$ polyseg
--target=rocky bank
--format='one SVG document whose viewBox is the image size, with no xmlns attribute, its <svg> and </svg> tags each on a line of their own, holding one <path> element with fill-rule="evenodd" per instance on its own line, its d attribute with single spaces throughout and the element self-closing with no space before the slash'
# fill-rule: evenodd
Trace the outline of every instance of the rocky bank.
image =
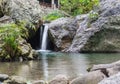
<svg viewBox="0 0 120 84">
<path fill-rule="evenodd" d="M 76 16 L 75 18 L 62 18 L 54 21 L 49 24 L 49 30 L 51 35 L 51 39 L 53 39 L 54 44 L 57 46 L 58 50 L 66 52 L 120 52 L 120 24 L 119 26 L 120 18 L 120 5 L 119 0 L 100 0 L 99 7 L 90 12 L 89 14 Z"/>
</svg>

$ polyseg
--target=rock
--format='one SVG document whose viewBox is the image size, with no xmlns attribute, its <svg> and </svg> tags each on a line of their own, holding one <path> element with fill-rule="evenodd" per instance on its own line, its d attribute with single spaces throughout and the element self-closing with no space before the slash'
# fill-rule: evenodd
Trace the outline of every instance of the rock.
<svg viewBox="0 0 120 84">
<path fill-rule="evenodd" d="M 45 81 L 41 80 L 37 80 L 37 81 L 32 82 L 32 84 L 46 84 Z"/>
<path fill-rule="evenodd" d="M 97 84 L 119 84 L 120 82 L 120 73 L 117 74 L 112 76 L 108 78 L 106 78 Z"/>
<path fill-rule="evenodd" d="M 6 74 L 0 74 L 0 81 L 3 82 L 3 81 L 8 79 L 10 77 Z"/>
<path fill-rule="evenodd" d="M 99 82 L 105 78 L 107 77 L 103 74 L 103 73 L 98 70 L 98 71 L 89 72 L 89 73 L 81 77 L 79 77 L 75 79 L 72 80 L 70 84 L 98 84 L 98 82 Z"/>
<path fill-rule="evenodd" d="M 79 24 L 78 26 L 78 24 L 80 20 L 78 16 L 77 18 L 61 18 L 51 22 L 48 26 L 49 26 L 49 32 L 51 41 L 53 41 L 53 42 L 56 46 L 58 50 L 63 51 L 67 50 L 67 49 L 71 44 L 77 29 L 78 29 Z"/>
<path fill-rule="evenodd" d="M 81 21 L 79 28 L 76 33 L 73 40 L 71 45 L 67 51 L 70 52 L 120 52 L 120 34 L 119 36 L 120 32 L 120 10 L 119 12 L 120 8 L 120 5 L 119 0 L 100 0 L 100 6 L 98 10 L 100 10 L 96 13 L 98 13 L 98 19 L 94 20 L 96 21 L 91 21 L 91 17 L 90 19 L 89 14 L 83 21 L 82 23 Z"/>
<path fill-rule="evenodd" d="M 1 47 L 0 54 L 0 61 L 12 61 L 19 60 L 19 58 L 23 58 L 24 60 L 28 59 L 28 58 L 31 54 L 32 53 L 32 49 L 29 43 L 27 43 L 27 42 L 23 37 L 25 34 L 26 36 L 26 31 L 24 27 L 21 29 L 20 27 L 19 29 L 19 26 L 13 23 L 8 23 L 10 24 L 5 23 L 5 24 L 0 25 L 0 32 L 1 30 L 0 34 L 1 38 L 0 39 L 0 49 Z M 22 32 L 22 29 L 23 29 L 24 31 L 25 33 Z"/>
<path fill-rule="evenodd" d="M 21 55 L 26 56 L 28 56 L 29 55 L 31 50 L 32 50 L 31 46 L 25 41 L 27 40 L 25 40 L 21 38 L 17 40 L 19 40 L 19 50 L 21 53 Z"/>
<path fill-rule="evenodd" d="M 0 25 L 4 24 L 5 22 L 5 24 L 8 23 L 13 23 L 13 21 L 11 17 L 10 16 L 6 16 L 6 15 L 0 18 Z"/>
<path fill-rule="evenodd" d="M 40 17 L 40 16 L 42 13 L 39 3 L 37 0 L 31 0 L 33 1 L 29 0 L 25 0 L 27 1 L 21 0 L 8 0 L 10 1 L 6 0 L 3 0 L 1 5 L 0 8 L 2 11 L 2 13 L 5 15 L 9 15 L 7 16 L 13 17 L 11 18 L 15 20 L 13 21 L 17 21 L 24 20 L 34 22 L 38 20 Z"/>
<path fill-rule="evenodd" d="M 37 53 L 37 51 L 33 49 L 32 51 L 33 53 L 32 52 L 32 56 L 34 59 L 38 59 L 39 53 L 38 51 Z"/>
<path fill-rule="evenodd" d="M 120 66 L 115 66 L 111 68 L 109 68 L 107 69 L 109 77 L 110 76 L 111 76 L 120 72 Z"/>
<path fill-rule="evenodd" d="M 118 66 L 120 66 L 120 61 L 116 61 L 118 62 L 114 62 L 109 64 L 103 64 L 93 65 L 93 68 L 92 66 L 91 71 L 93 71 L 98 70 L 102 68 L 107 68 L 105 69 L 110 68 L 112 68 Z"/>
<path fill-rule="evenodd" d="M 50 81 L 49 84 L 69 84 L 69 82 L 68 78 L 64 75 L 58 75 Z"/>
<path fill-rule="evenodd" d="M 118 73 L 119 71 L 120 73 L 120 61 L 118 61 L 110 64 L 104 64 L 94 65 L 91 69 L 90 71 L 102 70 L 105 69 L 106 71 L 105 75 L 106 74 L 109 76 L 111 76 Z"/>
<path fill-rule="evenodd" d="M 27 84 L 27 83 L 26 79 L 19 76 L 12 76 L 7 80 L 2 83 L 5 84 Z"/>
</svg>

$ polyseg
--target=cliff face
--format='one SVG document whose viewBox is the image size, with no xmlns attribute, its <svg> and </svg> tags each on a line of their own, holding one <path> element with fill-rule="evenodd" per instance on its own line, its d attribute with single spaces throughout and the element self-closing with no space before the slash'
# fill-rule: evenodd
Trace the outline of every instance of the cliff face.
<svg viewBox="0 0 120 84">
<path fill-rule="evenodd" d="M 79 23 L 77 24 L 80 26 L 76 26 L 76 29 L 75 34 L 73 33 L 70 34 L 73 35 L 73 38 L 69 45 L 67 49 L 61 49 L 64 50 L 66 52 L 120 52 L 120 5 L 119 0 L 100 0 L 100 4 L 98 9 L 91 12 L 82 18 L 81 19 L 81 21 L 78 20 Z M 60 34 L 64 33 L 62 26 L 64 26 L 62 23 L 60 28 L 59 26 L 59 30 L 61 29 L 62 32 L 59 32 L 58 35 L 62 35 Z M 72 26 L 72 22 L 69 21 L 69 26 L 67 26 L 68 30 L 70 25 L 71 27 Z M 50 30 L 53 29 L 50 25 Z M 54 28 L 57 32 L 57 28 L 55 27 Z M 51 34 L 54 34 L 52 31 Z M 82 17 L 83 16 L 78 16 L 81 17 Z M 67 38 L 68 40 L 70 39 L 68 38 Z M 55 39 L 54 36 L 53 38 Z"/>
</svg>

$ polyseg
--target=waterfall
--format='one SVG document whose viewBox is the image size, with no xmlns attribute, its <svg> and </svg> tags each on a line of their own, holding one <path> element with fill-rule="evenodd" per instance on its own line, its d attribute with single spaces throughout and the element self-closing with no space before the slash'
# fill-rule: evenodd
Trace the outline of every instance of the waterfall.
<svg viewBox="0 0 120 84">
<path fill-rule="evenodd" d="M 44 24 L 44 26 L 43 35 L 40 36 L 42 36 L 41 49 L 42 50 L 46 50 L 47 46 L 47 42 L 48 32 L 48 25 Z M 41 30 L 43 29 L 42 27 Z"/>
</svg>

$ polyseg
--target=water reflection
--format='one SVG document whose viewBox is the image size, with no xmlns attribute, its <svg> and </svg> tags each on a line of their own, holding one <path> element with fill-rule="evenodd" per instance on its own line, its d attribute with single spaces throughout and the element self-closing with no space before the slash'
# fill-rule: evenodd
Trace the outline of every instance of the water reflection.
<svg viewBox="0 0 120 84">
<path fill-rule="evenodd" d="M 46 53 L 42 53 L 42 64 L 43 70 L 44 80 L 47 81 L 48 79 L 48 73 L 49 75 L 48 70 L 48 62 L 46 54 L 47 55 Z"/>
<path fill-rule="evenodd" d="M 54 77 L 59 74 L 64 74 L 70 77 L 71 78 L 73 78 L 82 74 L 83 74 L 87 73 L 86 69 L 94 64 L 109 63 L 116 61 L 120 59 L 120 54 L 89 54 L 84 54 L 68 53 L 60 53 L 51 52 L 47 53 L 43 53 L 40 55 L 40 59 L 36 61 L 22 62 L 9 62 L 11 63 L 5 62 L 1 62 L 0 65 L 0 73 L 3 73 L 11 75 L 16 75 L 24 77 L 28 79 L 29 80 L 37 80 L 41 79 L 48 80 Z"/>
</svg>

